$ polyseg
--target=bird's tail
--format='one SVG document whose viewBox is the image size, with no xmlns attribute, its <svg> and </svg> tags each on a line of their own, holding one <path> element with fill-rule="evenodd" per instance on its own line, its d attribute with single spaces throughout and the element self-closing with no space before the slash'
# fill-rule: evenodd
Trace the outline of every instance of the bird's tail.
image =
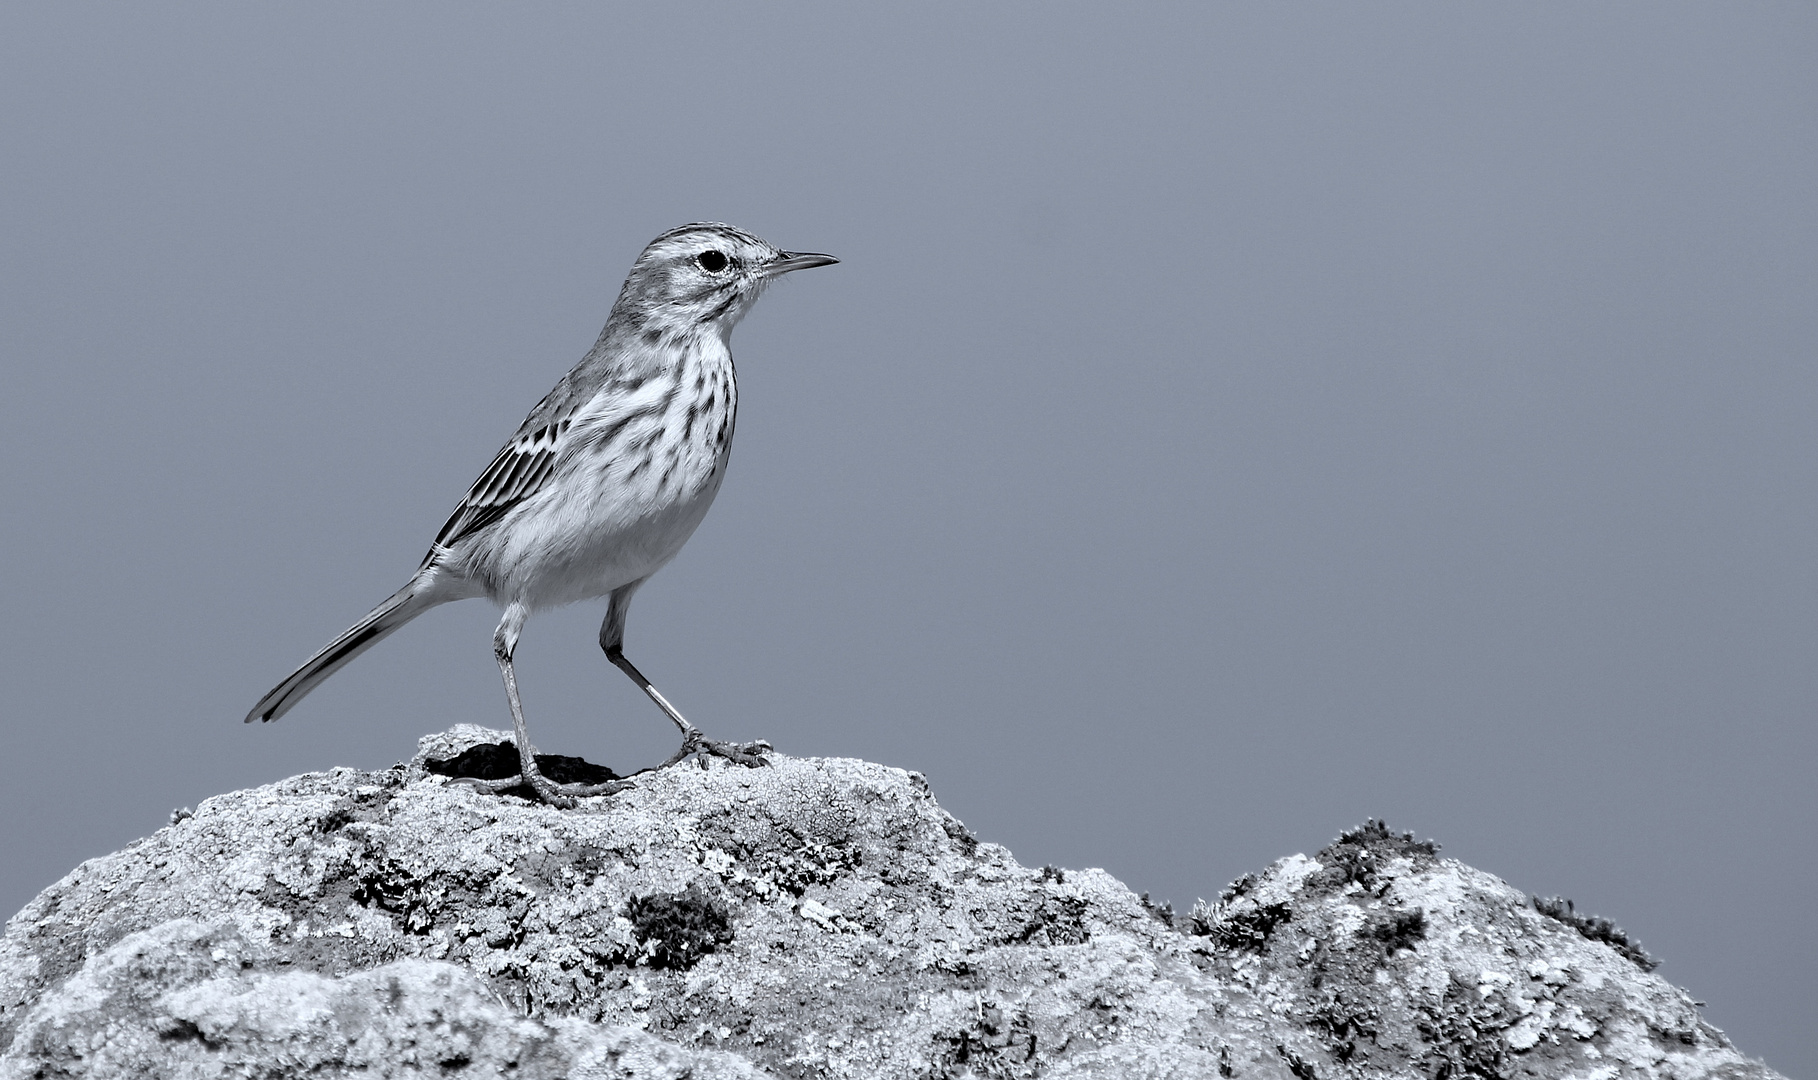
<svg viewBox="0 0 1818 1080">
<path fill-rule="evenodd" d="M 372 646 L 430 608 L 454 598 L 440 593 L 420 574 L 312 656 L 294 672 L 263 697 L 245 718 L 245 722 L 276 720 L 324 680 Z"/>
</svg>

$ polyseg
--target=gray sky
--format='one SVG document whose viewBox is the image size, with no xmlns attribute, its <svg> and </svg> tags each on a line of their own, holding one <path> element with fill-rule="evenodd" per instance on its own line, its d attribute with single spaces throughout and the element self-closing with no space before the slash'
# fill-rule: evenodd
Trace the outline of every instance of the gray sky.
<svg viewBox="0 0 1818 1080">
<path fill-rule="evenodd" d="M 1097 865 L 1178 906 L 1376 814 L 1533 893 L 1565 895 L 1633 932 L 1744 1048 L 1790 1074 L 1815 1074 L 1818 706 L 1818 365 L 1818 10 L 1806 5 L 1127 7 L 731 7 L 11 5 L 0 8 L 0 420 L 6 730 L 13 768 L 1 796 L 0 905 L 11 911 L 84 858 L 120 847 L 209 795 L 337 764 L 382 767 L 411 754 L 417 735 L 463 720 L 507 727 L 484 601 L 438 609 L 347 668 L 277 725 L 242 727 L 239 717 L 293 666 L 405 580 L 454 502 L 542 393 L 590 346 L 635 253 L 667 226 L 713 218 L 846 261 L 773 289 L 735 336 L 742 406 L 730 479 L 691 546 L 638 595 L 626 651 L 709 734 L 922 769 L 947 807 L 1030 864 Z M 673 730 L 597 652 L 598 604 L 533 619 L 518 653 L 531 730 L 542 748 L 632 769 L 668 754 Z"/>
</svg>

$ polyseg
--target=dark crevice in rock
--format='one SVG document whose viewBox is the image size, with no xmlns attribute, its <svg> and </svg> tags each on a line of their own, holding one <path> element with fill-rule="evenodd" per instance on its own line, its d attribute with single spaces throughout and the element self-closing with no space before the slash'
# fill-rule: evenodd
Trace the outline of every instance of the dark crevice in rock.
<svg viewBox="0 0 1818 1080">
<path fill-rule="evenodd" d="M 521 768 L 516 744 L 508 740 L 471 746 L 452 759 L 428 759 L 423 762 L 424 771 L 443 776 L 489 780 L 502 780 L 519 775 Z M 598 784 L 625 779 L 609 767 L 592 763 L 580 757 L 537 753 L 534 758 L 543 776 L 557 784 Z M 501 793 L 530 801 L 537 801 L 535 794 L 525 785 L 518 785 Z"/>
</svg>

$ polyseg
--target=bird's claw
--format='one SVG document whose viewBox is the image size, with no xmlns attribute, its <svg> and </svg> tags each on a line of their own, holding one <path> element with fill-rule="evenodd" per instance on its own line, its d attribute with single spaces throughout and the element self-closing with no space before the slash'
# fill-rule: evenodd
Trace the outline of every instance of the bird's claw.
<svg viewBox="0 0 1818 1080">
<path fill-rule="evenodd" d="M 464 776 L 451 778 L 447 783 L 451 786 L 464 786 L 483 793 L 495 794 L 520 785 L 524 782 L 520 775 L 502 779 L 490 780 L 473 777 Z"/>
<path fill-rule="evenodd" d="M 537 772 L 527 776 L 523 774 L 501 779 L 487 780 L 470 777 L 456 778 L 449 783 L 464 785 L 480 791 L 496 794 L 528 784 L 540 799 L 558 808 L 571 809 L 578 805 L 577 798 L 611 795 L 637 786 L 629 781 L 610 781 L 598 784 L 555 784 Z"/>
<path fill-rule="evenodd" d="M 767 741 L 759 740 L 748 743 L 735 743 L 709 739 L 696 732 L 691 732 L 685 739 L 681 748 L 659 768 L 666 768 L 691 758 L 703 769 L 708 768 L 708 757 L 719 757 L 748 768 L 766 767 L 770 764 L 766 756 L 774 749 Z"/>
<path fill-rule="evenodd" d="M 610 781 L 597 784 L 550 784 L 551 788 L 561 796 L 587 797 L 606 796 L 637 787 L 634 782 L 622 781 Z"/>
</svg>

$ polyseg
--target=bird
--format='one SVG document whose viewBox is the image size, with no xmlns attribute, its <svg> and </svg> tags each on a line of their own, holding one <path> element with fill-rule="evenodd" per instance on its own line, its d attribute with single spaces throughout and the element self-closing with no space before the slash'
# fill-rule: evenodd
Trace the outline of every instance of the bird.
<svg viewBox="0 0 1818 1080">
<path fill-rule="evenodd" d="M 407 583 L 302 664 L 254 705 L 245 722 L 277 720 L 333 673 L 419 615 L 446 602 L 484 596 L 504 609 L 492 641 L 514 726 L 521 776 L 474 783 L 495 792 L 526 783 L 543 801 L 569 809 L 582 797 L 611 794 L 624 784 L 555 784 L 541 773 L 531 751 L 512 662 L 516 644 L 528 616 L 541 609 L 607 597 L 599 642 L 608 660 L 634 681 L 681 731 L 683 745 L 663 766 L 711 754 L 752 768 L 767 764 L 768 744 L 707 740 L 624 655 L 623 642 L 629 605 L 639 587 L 674 557 L 702 520 L 724 480 L 735 426 L 737 389 L 729 336 L 766 288 L 786 273 L 840 262 L 830 254 L 784 251 L 748 232 L 719 222 L 695 222 L 668 230 L 651 241 L 633 263 L 595 345 L 535 407 L 462 498 Z"/>
</svg>

